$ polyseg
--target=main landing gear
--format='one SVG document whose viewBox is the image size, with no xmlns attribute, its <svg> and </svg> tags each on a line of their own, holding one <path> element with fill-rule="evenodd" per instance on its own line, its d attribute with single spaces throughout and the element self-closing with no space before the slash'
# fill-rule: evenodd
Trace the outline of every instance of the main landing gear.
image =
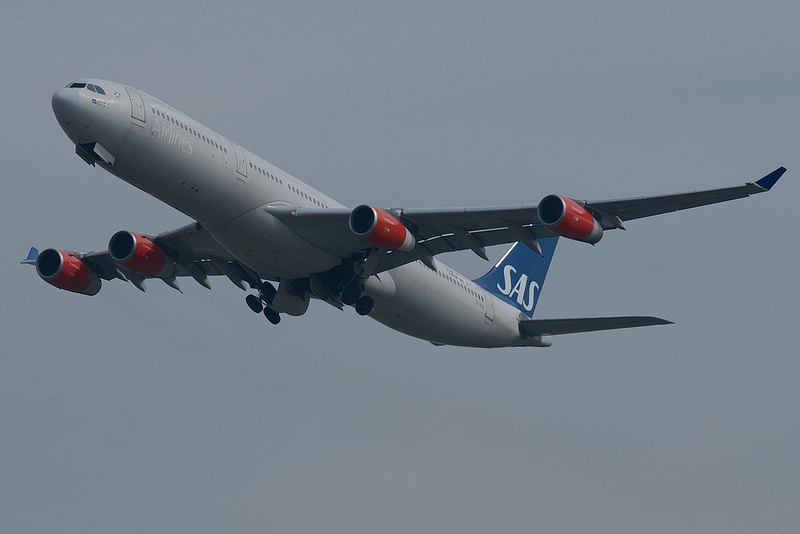
<svg viewBox="0 0 800 534">
<path fill-rule="evenodd" d="M 269 322 L 274 325 L 277 325 L 281 320 L 279 313 L 271 309 L 272 308 L 264 307 L 263 313 Z"/>
<path fill-rule="evenodd" d="M 252 294 L 248 294 L 245 299 L 248 306 L 254 313 L 261 313 L 264 308 L 263 304 L 260 298 Z"/>
<path fill-rule="evenodd" d="M 374 306 L 374 301 L 372 297 L 366 295 L 359 297 L 355 304 L 355 308 L 357 313 L 362 316 L 368 315 L 372 310 Z"/>
<path fill-rule="evenodd" d="M 277 293 L 276 289 L 269 283 L 260 283 L 258 296 L 251 294 L 247 295 L 245 300 L 249 308 L 255 313 L 263 313 L 269 322 L 276 326 L 281 320 L 279 313 L 269 307 Z"/>
<path fill-rule="evenodd" d="M 342 291 L 341 300 L 344 305 L 349 306 L 354 305 L 361 296 L 361 287 L 355 283 L 348 286 Z"/>
<path fill-rule="evenodd" d="M 354 306 L 358 314 L 364 316 L 370 313 L 374 306 L 374 301 L 372 297 L 366 295 L 362 295 L 362 288 L 360 284 L 355 283 L 348 286 L 342 291 L 341 300 L 342 304 L 349 306 Z"/>
</svg>

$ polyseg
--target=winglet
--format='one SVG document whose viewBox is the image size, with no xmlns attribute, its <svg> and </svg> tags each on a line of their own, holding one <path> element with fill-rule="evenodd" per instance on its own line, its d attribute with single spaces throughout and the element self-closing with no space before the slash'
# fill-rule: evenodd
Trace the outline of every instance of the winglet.
<svg viewBox="0 0 800 534">
<path fill-rule="evenodd" d="M 781 176 L 788 170 L 784 167 L 780 167 L 771 173 L 757 181 L 754 183 L 766 191 L 769 191 L 775 184 Z"/>
<path fill-rule="evenodd" d="M 27 264 L 31 265 L 35 264 L 39 254 L 38 248 L 32 247 L 31 248 L 26 259 L 20 262 L 22 264 Z"/>
</svg>

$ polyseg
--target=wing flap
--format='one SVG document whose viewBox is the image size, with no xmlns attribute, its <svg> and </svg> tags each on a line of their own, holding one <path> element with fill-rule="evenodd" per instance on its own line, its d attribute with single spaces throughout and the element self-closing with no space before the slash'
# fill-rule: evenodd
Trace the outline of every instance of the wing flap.
<svg viewBox="0 0 800 534">
<path fill-rule="evenodd" d="M 406 223 L 419 239 L 423 240 L 446 234 L 452 233 L 454 227 L 471 233 L 495 229 L 504 229 L 509 227 L 509 223 L 524 225 L 529 225 L 539 223 L 536 205 L 522 205 L 517 206 L 482 207 L 468 208 L 418 208 L 393 210 L 401 214 L 401 220 Z"/>
<path fill-rule="evenodd" d="M 519 332 L 523 337 L 544 336 L 587 332 L 637 327 L 674 324 L 670 321 L 652 316 L 623 316 L 619 317 L 601 317 L 554 319 L 535 319 L 519 321 Z"/>
</svg>

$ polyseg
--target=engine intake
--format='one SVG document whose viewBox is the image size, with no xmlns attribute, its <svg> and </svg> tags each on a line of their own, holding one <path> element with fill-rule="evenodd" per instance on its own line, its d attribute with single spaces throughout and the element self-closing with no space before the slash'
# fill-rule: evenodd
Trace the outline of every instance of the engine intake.
<svg viewBox="0 0 800 534">
<path fill-rule="evenodd" d="M 550 195 L 543 198 L 538 207 L 538 216 L 543 225 L 556 234 L 568 238 L 593 244 L 597 243 L 602 238 L 603 232 L 602 227 L 587 210 L 569 198 L 556 195 Z"/>
<path fill-rule="evenodd" d="M 99 277 L 92 271 L 91 267 L 80 259 L 70 254 L 60 250 L 51 248 L 41 252 L 36 261 L 36 270 L 41 278 L 57 288 L 80 294 L 91 295 L 97 294 L 101 288 L 102 283 Z"/>
<path fill-rule="evenodd" d="M 415 238 L 400 221 L 385 211 L 370 205 L 360 205 L 352 210 L 349 219 L 350 230 L 365 243 L 384 249 L 407 253 L 412 251 L 416 244 Z"/>
<path fill-rule="evenodd" d="M 126 269 L 143 275 L 166 279 L 172 276 L 174 272 L 174 265 L 160 248 L 150 240 L 136 233 L 128 231 L 119 231 L 113 235 L 109 242 L 109 254 L 113 260 Z"/>
</svg>

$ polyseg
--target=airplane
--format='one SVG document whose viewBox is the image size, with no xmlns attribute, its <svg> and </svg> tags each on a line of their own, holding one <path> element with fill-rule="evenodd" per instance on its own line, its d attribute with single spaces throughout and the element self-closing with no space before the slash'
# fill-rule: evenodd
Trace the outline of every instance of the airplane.
<svg viewBox="0 0 800 534">
<path fill-rule="evenodd" d="M 595 245 L 608 230 L 625 229 L 625 221 L 742 198 L 770 190 L 787 169 L 780 167 L 757 181 L 738 186 L 676 194 L 598 201 L 575 200 L 562 195 L 547 195 L 536 205 L 434 209 L 420 208 L 381 208 L 366 203 L 350 209 L 165 103 L 137 89 L 111 81 L 86 78 L 71 83 L 52 95 L 52 108 L 60 126 L 74 144 L 76 154 L 89 165 L 98 166 L 193 218 L 194 223 L 153 236 L 122 229 L 111 237 L 106 251 L 82 253 L 48 247 L 40 253 L 34 246 L 22 264 L 35 265 L 39 277 L 59 289 L 86 295 L 98 294 L 104 280 L 120 279 L 144 291 L 146 280 L 157 278 L 180 291 L 178 278 L 190 277 L 210 289 L 209 276 L 225 276 L 246 292 L 247 307 L 277 325 L 283 315 L 302 316 L 313 298 L 341 309 L 352 306 L 359 315 L 368 316 L 393 329 L 433 344 L 483 348 L 551 346 L 553 335 L 668 324 L 672 322 L 656 317 L 640 316 L 537 319 L 533 317 L 559 237 Z M 512 244 L 505 254 L 487 273 L 473 281 L 435 259 L 441 253 L 468 250 L 487 260 L 486 246 Z"/>
</svg>

